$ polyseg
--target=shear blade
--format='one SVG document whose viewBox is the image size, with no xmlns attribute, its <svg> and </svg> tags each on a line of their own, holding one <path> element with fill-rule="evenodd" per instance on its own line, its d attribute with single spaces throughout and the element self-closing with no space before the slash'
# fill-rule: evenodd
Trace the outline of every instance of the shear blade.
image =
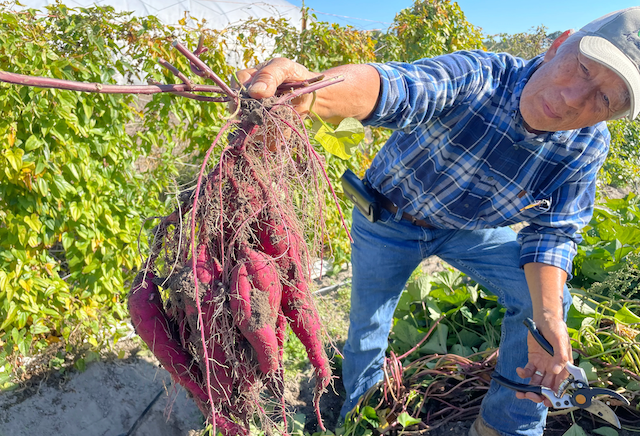
<svg viewBox="0 0 640 436">
<path fill-rule="evenodd" d="M 590 406 L 584 409 L 597 416 L 620 429 L 621 425 L 617 416 L 611 408 L 601 401 L 596 399 L 593 399 Z"/>
</svg>

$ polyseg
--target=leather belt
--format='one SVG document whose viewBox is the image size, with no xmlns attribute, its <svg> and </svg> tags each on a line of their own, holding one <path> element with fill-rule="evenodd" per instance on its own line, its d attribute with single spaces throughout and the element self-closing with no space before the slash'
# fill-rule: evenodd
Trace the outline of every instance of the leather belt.
<svg viewBox="0 0 640 436">
<path fill-rule="evenodd" d="M 422 219 L 418 219 L 415 217 L 403 211 L 402 219 L 406 220 L 417 226 L 427 228 L 434 229 L 435 227 Z M 384 196 L 378 192 L 378 196 L 381 206 L 392 214 L 396 215 L 398 208 L 394 203 Z"/>
</svg>

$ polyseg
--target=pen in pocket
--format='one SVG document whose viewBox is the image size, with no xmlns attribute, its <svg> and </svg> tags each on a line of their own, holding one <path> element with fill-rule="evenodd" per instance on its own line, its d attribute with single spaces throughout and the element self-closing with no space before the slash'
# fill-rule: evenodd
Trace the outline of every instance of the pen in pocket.
<svg viewBox="0 0 640 436">
<path fill-rule="evenodd" d="M 521 212 L 535 207 L 541 207 L 547 210 L 550 206 L 550 200 L 546 199 L 542 199 L 528 205 L 520 209 Z"/>
</svg>

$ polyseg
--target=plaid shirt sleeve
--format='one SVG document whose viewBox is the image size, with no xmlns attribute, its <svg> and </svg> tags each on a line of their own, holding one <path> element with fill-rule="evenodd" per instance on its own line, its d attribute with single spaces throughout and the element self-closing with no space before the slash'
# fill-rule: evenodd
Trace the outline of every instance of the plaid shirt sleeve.
<svg viewBox="0 0 640 436">
<path fill-rule="evenodd" d="M 457 52 L 455 53 L 416 61 L 412 63 L 391 62 L 384 64 L 370 64 L 378 70 L 381 82 L 380 96 L 376 107 L 369 119 L 365 120 L 365 124 L 397 130 L 402 128 L 407 132 L 427 122 L 455 104 L 465 100 L 468 96 L 478 93 L 481 88 L 487 84 L 486 74 L 491 72 L 491 61 L 484 52 Z"/>
<path fill-rule="evenodd" d="M 572 265 L 577 246 L 582 240 L 580 232 L 583 227 L 588 224 L 593 214 L 595 198 L 597 174 L 606 159 L 610 137 L 608 130 L 604 126 L 584 140 L 584 146 L 589 147 L 593 155 L 591 160 L 575 169 L 574 175 L 563 184 L 551 197 L 551 206 L 547 212 L 541 214 L 530 220 L 529 225 L 519 232 L 518 241 L 521 245 L 520 267 L 532 262 L 544 263 L 556 266 L 567 272 L 569 279 L 572 278 Z"/>
</svg>

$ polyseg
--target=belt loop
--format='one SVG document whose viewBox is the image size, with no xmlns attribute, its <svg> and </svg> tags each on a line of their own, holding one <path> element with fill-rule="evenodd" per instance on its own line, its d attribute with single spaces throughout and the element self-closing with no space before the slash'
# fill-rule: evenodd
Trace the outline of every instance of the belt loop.
<svg viewBox="0 0 640 436">
<path fill-rule="evenodd" d="M 398 207 L 394 217 L 394 221 L 396 222 L 400 222 L 403 218 L 404 211 L 403 209 Z"/>
</svg>

